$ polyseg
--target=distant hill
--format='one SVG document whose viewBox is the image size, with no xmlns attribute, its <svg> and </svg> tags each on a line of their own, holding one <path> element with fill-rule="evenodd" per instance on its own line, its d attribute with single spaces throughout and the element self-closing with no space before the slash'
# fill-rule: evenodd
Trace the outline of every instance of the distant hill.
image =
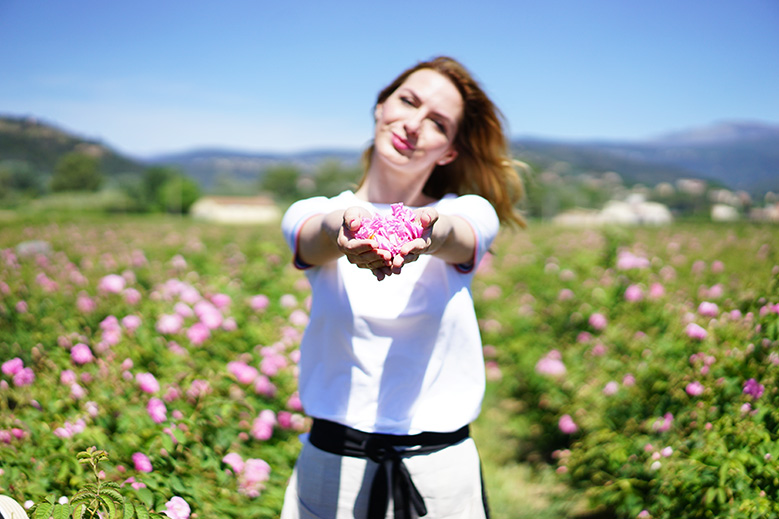
<svg viewBox="0 0 779 519">
<path fill-rule="evenodd" d="M 200 149 L 182 153 L 162 155 L 150 159 L 150 163 L 178 167 L 206 188 L 213 186 L 220 176 L 226 176 L 237 182 L 256 182 L 261 173 L 274 165 L 291 165 L 305 172 L 311 171 L 326 160 L 338 161 L 345 166 L 354 165 L 359 159 L 360 152 L 354 151 L 338 151 L 334 150 L 310 151 L 284 154 L 280 153 L 257 153 L 220 149 Z"/>
<path fill-rule="evenodd" d="M 759 198 L 769 190 L 779 194 L 779 126 L 747 121 L 743 122 L 723 122 L 673 133 L 645 141 L 631 142 L 602 141 L 582 142 L 537 139 L 531 137 L 514 139 L 511 144 L 515 155 L 541 169 L 565 163 L 570 175 L 612 171 L 619 173 L 627 185 L 639 184 L 653 186 L 661 182 L 673 182 L 680 178 L 702 178 L 716 185 L 747 192 Z M 83 138 L 32 117 L 0 117 L 0 162 L 8 160 L 25 161 L 37 170 L 50 173 L 61 156 L 72 151 L 81 151 L 100 157 L 106 174 L 110 176 L 122 173 L 136 174 L 151 165 L 171 165 L 179 168 L 207 189 L 224 176 L 245 183 L 253 183 L 271 165 L 290 164 L 304 171 L 312 171 L 325 160 L 336 161 L 348 167 L 358 164 L 362 150 L 315 150 L 298 153 L 256 153 L 237 150 L 201 149 L 180 153 L 173 153 L 145 160 L 124 156 L 98 141 Z"/>
<path fill-rule="evenodd" d="M 779 126 L 752 122 L 723 122 L 708 126 L 673 133 L 643 142 L 590 142 L 580 143 L 526 139 L 514 140 L 515 153 L 531 161 L 546 165 L 559 161 L 569 162 L 577 171 L 616 171 L 629 183 L 652 185 L 684 176 L 702 178 L 733 190 L 742 190 L 754 195 L 761 195 L 769 191 L 779 192 Z"/>
<path fill-rule="evenodd" d="M 53 172 L 57 163 L 61 157 L 70 152 L 81 152 L 99 158 L 105 174 L 110 176 L 125 173 L 137 173 L 145 167 L 138 161 L 120 154 L 100 142 L 75 135 L 59 128 L 52 124 L 30 117 L 0 116 L 0 161 L 16 161 L 28 163 L 34 170 L 49 174 Z"/>
</svg>

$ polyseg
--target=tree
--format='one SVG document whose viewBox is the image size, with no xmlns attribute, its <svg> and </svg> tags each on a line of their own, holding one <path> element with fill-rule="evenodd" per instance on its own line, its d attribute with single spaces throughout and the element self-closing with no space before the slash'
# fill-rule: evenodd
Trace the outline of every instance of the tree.
<svg viewBox="0 0 779 519">
<path fill-rule="evenodd" d="M 285 201 L 291 201 L 299 199 L 301 195 L 298 184 L 301 174 L 299 170 L 293 166 L 289 165 L 280 165 L 269 168 L 265 173 L 260 182 L 261 189 L 271 194 L 276 200 Z"/>
<path fill-rule="evenodd" d="M 164 204 L 161 200 L 160 196 L 162 188 L 165 184 L 175 177 L 180 174 L 175 168 L 162 166 L 153 166 L 144 170 L 142 181 L 142 205 L 148 209 L 159 210 L 164 209 Z"/>
<path fill-rule="evenodd" d="M 184 214 L 188 213 L 190 208 L 200 196 L 200 189 L 197 183 L 193 180 L 182 175 L 176 175 L 168 180 L 160 189 L 158 193 L 158 198 L 164 210 L 170 213 L 179 213 Z"/>
<path fill-rule="evenodd" d="M 51 189 L 56 192 L 61 191 L 97 191 L 100 187 L 103 181 L 103 175 L 100 169 L 100 164 L 97 158 L 77 152 L 72 152 L 63 156 L 58 162 L 51 180 Z"/>
<path fill-rule="evenodd" d="M 362 171 L 361 167 L 357 166 L 351 167 L 344 167 L 340 162 L 333 160 L 328 160 L 320 166 L 314 176 L 315 192 L 319 195 L 330 197 L 337 195 L 346 189 L 354 188 L 358 182 Z"/>
</svg>

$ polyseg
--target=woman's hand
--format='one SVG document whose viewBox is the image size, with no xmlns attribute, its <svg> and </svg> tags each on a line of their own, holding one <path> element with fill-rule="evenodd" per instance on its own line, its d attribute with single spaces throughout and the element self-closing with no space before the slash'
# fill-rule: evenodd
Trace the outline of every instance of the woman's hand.
<svg viewBox="0 0 779 519">
<path fill-rule="evenodd" d="M 391 275 L 392 256 L 389 251 L 376 248 L 374 241 L 366 239 L 357 239 L 354 234 L 360 229 L 363 220 L 369 220 L 372 216 L 366 209 L 359 207 L 352 207 L 344 210 L 335 240 L 339 250 L 347 259 L 351 263 L 360 268 L 369 268 L 379 281 L 383 280 L 386 276 Z"/>
<path fill-rule="evenodd" d="M 415 261 L 423 254 L 429 254 L 433 253 L 436 247 L 433 238 L 433 232 L 434 226 L 439 219 L 439 215 L 436 209 L 430 208 L 422 208 L 415 210 L 417 222 L 422 226 L 423 230 L 421 237 L 413 240 L 407 243 L 402 246 L 399 253 L 392 258 L 391 271 L 394 274 L 400 274 L 403 265 Z"/>
</svg>

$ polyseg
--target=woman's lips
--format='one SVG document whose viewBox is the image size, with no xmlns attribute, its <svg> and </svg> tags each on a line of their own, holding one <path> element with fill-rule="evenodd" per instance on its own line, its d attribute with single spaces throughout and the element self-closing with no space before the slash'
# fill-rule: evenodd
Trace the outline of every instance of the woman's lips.
<svg viewBox="0 0 779 519">
<path fill-rule="evenodd" d="M 392 136 L 392 142 L 394 147 L 399 151 L 414 151 L 414 146 L 407 140 L 397 134 L 393 133 Z"/>
</svg>

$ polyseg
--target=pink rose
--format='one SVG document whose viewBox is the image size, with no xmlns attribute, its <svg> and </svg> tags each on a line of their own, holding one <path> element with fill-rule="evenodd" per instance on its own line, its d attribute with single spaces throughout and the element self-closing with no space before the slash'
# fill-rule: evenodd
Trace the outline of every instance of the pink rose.
<svg viewBox="0 0 779 519">
<path fill-rule="evenodd" d="M 73 346 L 71 350 L 71 357 L 74 363 L 81 365 L 91 362 L 95 359 L 89 347 L 86 344 L 80 343 Z"/>
<path fill-rule="evenodd" d="M 140 452 L 137 452 L 132 455 L 132 459 L 134 464 L 135 470 L 142 472 L 151 472 L 153 469 L 150 459 L 144 454 Z"/>
<path fill-rule="evenodd" d="M 160 388 L 159 384 L 153 374 L 149 373 L 138 373 L 135 378 L 139 385 L 142 391 L 153 394 L 158 392 Z"/>
<path fill-rule="evenodd" d="M 173 519 L 189 519 L 191 510 L 187 502 L 182 498 L 178 496 L 174 496 L 169 501 L 165 503 L 166 509 L 162 512 L 170 518 Z"/>
</svg>

